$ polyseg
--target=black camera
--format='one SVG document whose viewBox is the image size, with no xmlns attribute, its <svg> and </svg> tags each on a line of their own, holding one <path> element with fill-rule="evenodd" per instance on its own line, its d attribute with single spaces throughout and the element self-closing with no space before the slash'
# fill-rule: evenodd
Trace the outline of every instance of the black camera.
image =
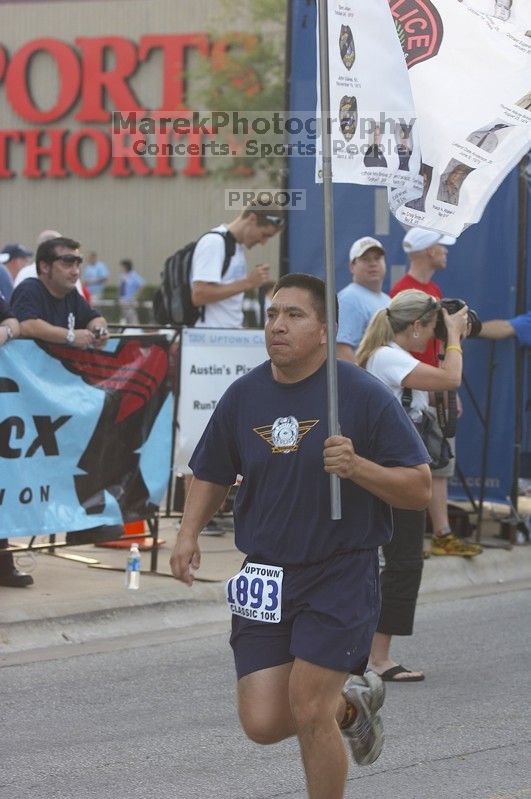
<svg viewBox="0 0 531 799">
<path fill-rule="evenodd" d="M 478 336 L 482 328 L 482 324 L 476 312 L 468 308 L 468 324 L 469 328 L 468 337 L 473 338 Z M 442 299 L 439 304 L 446 310 L 449 315 L 453 315 L 467 304 L 462 299 Z M 446 343 L 447 337 L 447 331 L 442 312 L 439 311 L 436 324 L 434 331 L 434 337 Z"/>
</svg>

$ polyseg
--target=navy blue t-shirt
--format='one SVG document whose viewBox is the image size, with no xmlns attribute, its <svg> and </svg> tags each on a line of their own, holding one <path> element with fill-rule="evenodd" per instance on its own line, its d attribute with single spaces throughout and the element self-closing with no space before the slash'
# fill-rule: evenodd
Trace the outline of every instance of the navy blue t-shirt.
<svg viewBox="0 0 531 799">
<path fill-rule="evenodd" d="M 239 550 L 262 561 L 283 565 L 318 562 L 338 552 L 377 547 L 390 541 L 392 530 L 391 510 L 388 505 L 350 480 L 341 479 L 342 520 L 330 520 L 330 478 L 323 465 L 323 446 L 328 434 L 326 364 L 309 377 L 292 385 L 274 381 L 269 360 L 233 383 L 220 400 L 188 464 L 197 478 L 222 485 L 231 485 L 239 473 L 244 477 L 237 493 L 234 510 L 236 544 Z M 384 384 L 359 367 L 338 361 L 338 402 L 341 433 L 353 441 L 355 451 L 362 457 L 385 466 L 411 466 L 429 462 L 429 457 L 419 436 L 400 404 Z"/>
<path fill-rule="evenodd" d="M 14 315 L 8 303 L 2 295 L 0 295 L 0 323 L 9 318 L 14 318 Z"/>
<path fill-rule="evenodd" d="M 91 320 L 101 315 L 91 307 L 75 288 L 62 299 L 55 298 L 38 278 L 27 278 L 16 287 L 12 295 L 11 304 L 13 315 L 21 322 L 29 320 L 40 319 L 58 327 L 68 328 L 68 317 L 71 312 L 75 320 L 74 329 L 85 329 Z"/>
</svg>

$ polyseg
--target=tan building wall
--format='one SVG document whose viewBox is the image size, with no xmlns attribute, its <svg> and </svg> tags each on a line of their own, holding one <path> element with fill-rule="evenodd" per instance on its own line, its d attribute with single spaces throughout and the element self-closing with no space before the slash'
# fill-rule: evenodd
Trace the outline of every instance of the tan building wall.
<svg viewBox="0 0 531 799">
<path fill-rule="evenodd" d="M 0 180 L 2 203 L 0 222 L 0 245 L 19 241 L 33 250 L 36 236 L 42 229 L 53 228 L 79 239 L 85 253 L 94 249 L 110 267 L 113 281 L 118 280 L 118 259 L 129 256 L 148 281 L 157 283 L 162 264 L 166 256 L 213 225 L 232 219 L 236 214 L 225 210 L 225 184 L 213 176 L 194 177 L 181 174 L 188 161 L 184 158 L 175 159 L 177 174 L 171 177 L 145 176 L 114 177 L 109 167 L 97 177 L 83 178 L 71 173 L 61 177 L 25 177 L 27 146 L 22 140 L 9 140 L 1 142 L 5 149 Z M 57 144 L 57 153 L 66 149 L 65 142 L 82 128 L 110 133 L 110 122 L 78 121 L 82 101 L 79 97 L 64 116 L 50 122 L 29 122 L 13 109 L 16 80 L 8 70 L 23 63 L 20 51 L 34 40 L 53 39 L 67 44 L 74 54 L 79 54 L 78 37 L 120 37 L 138 45 L 143 37 L 162 34 L 222 33 L 219 4 L 210 0 L 92 0 L 37 2 L 29 1 L 0 4 L 0 41 L 7 58 L 0 58 L 0 130 L 22 131 L 43 130 L 45 143 L 52 130 L 66 130 L 62 148 Z M 62 90 L 54 58 L 40 50 L 26 65 L 33 103 L 42 110 L 53 108 Z M 139 66 L 128 82 L 135 94 L 147 109 L 161 107 L 163 93 L 164 59 L 161 49 L 155 49 Z M 267 261 L 278 270 L 278 236 L 270 245 L 249 253 L 250 264 Z M 245 30 L 245 3 L 240 3 L 237 17 L 227 21 L 226 30 Z M 85 58 L 79 74 L 87 87 L 91 81 L 90 66 Z M 259 181 L 246 178 L 236 180 L 230 185 L 243 186 L 261 185 Z M 39 159 L 43 170 L 49 170 L 51 159 L 46 157 Z M 105 106 L 110 111 L 117 110 L 107 95 Z M 81 150 L 90 164 L 90 148 Z M 189 64 L 198 56 L 190 51 Z M 58 163 L 65 157 L 57 154 Z M 13 177 L 5 176 L 9 168 Z M 70 171 L 63 162 L 64 171 Z"/>
</svg>

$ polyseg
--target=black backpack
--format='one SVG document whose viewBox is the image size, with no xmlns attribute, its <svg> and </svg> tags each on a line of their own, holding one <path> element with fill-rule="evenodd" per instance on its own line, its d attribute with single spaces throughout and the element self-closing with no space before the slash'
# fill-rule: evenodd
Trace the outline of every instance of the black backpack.
<svg viewBox="0 0 531 799">
<path fill-rule="evenodd" d="M 204 318 L 204 308 L 193 305 L 191 295 L 191 271 L 193 254 L 199 238 L 178 250 L 171 256 L 166 259 L 161 275 L 162 281 L 153 298 L 153 311 L 156 322 L 161 325 L 172 324 L 193 327 L 199 318 Z M 220 235 L 224 238 L 225 246 L 225 256 L 221 273 L 221 278 L 225 274 L 236 249 L 236 241 L 233 235 L 228 231 L 208 231 Z"/>
</svg>

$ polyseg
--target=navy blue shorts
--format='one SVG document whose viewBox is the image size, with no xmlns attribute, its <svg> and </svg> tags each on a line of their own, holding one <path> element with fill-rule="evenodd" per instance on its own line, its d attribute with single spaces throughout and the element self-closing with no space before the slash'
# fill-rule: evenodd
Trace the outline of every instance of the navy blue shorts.
<svg viewBox="0 0 531 799">
<path fill-rule="evenodd" d="M 280 623 L 267 623 L 233 615 L 230 643 L 233 649 L 238 679 L 253 672 L 291 662 L 296 658 L 333 670 L 363 674 L 365 669 L 380 611 L 380 599 L 378 553 L 377 548 L 337 554 L 318 564 L 285 567 L 282 590 L 282 617 Z M 247 561 L 256 562 L 255 558 L 249 557 Z"/>
</svg>

